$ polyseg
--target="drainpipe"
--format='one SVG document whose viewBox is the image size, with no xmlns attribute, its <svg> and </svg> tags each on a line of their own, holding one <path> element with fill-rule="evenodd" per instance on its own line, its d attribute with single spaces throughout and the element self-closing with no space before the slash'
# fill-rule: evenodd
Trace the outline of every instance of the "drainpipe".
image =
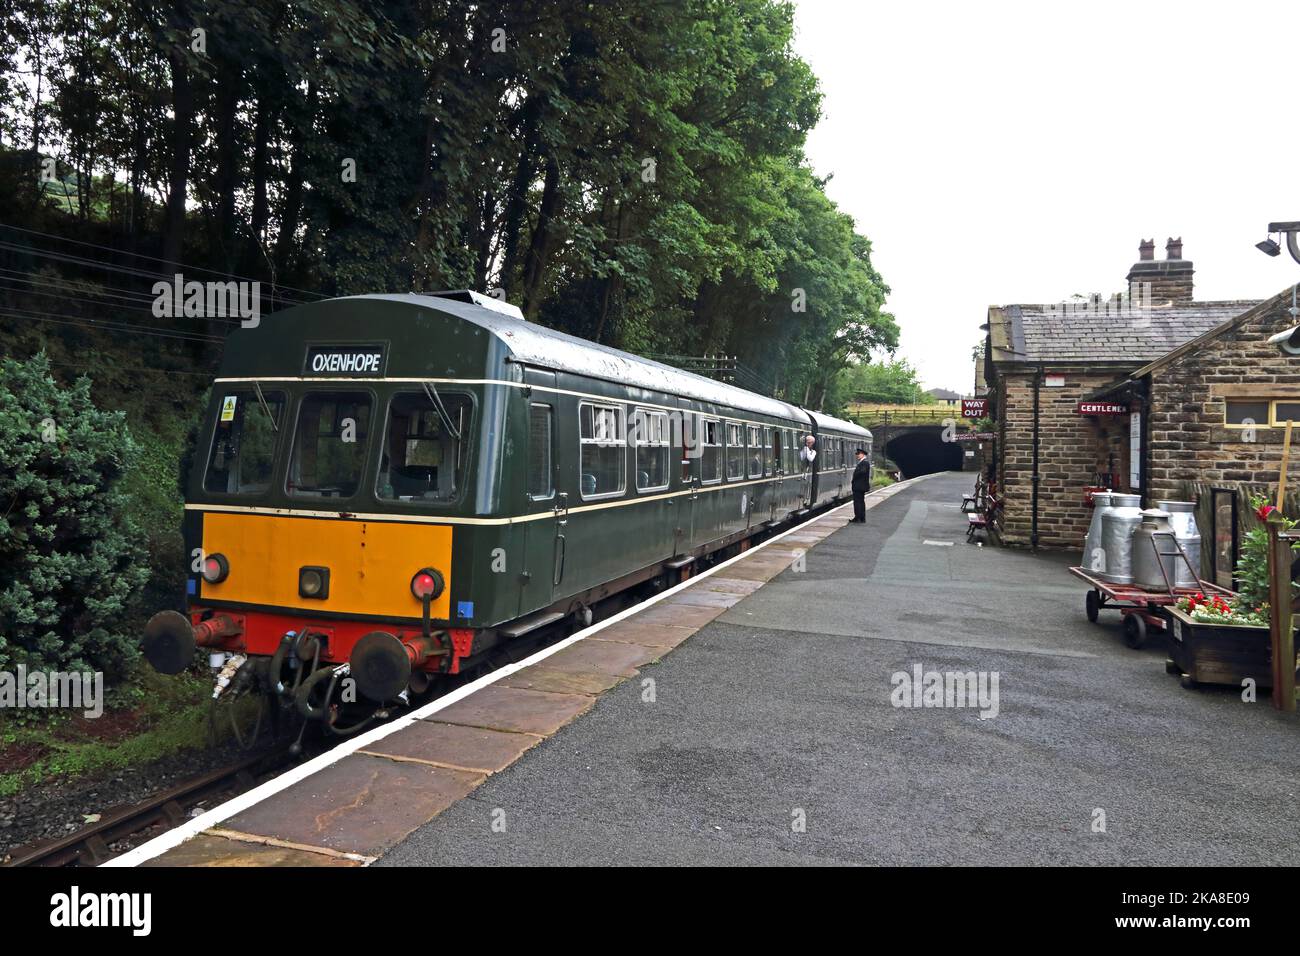
<svg viewBox="0 0 1300 956">
<path fill-rule="evenodd" d="M 1038 549 L 1039 482 L 1040 422 L 1040 388 L 1042 380 L 1043 369 L 1041 365 L 1035 369 L 1033 395 L 1032 477 L 1031 488 L 1031 552 L 1036 553 Z"/>
</svg>

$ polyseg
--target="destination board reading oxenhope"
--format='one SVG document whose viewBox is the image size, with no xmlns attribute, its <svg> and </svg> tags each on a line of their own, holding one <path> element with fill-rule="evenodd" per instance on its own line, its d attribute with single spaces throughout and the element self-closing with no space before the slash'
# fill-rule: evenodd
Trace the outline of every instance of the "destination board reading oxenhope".
<svg viewBox="0 0 1300 956">
<path fill-rule="evenodd" d="M 342 346 L 314 345 L 308 347 L 304 364 L 304 375 L 372 376 L 379 377 L 385 373 L 386 350 L 384 345 L 362 346 Z"/>
</svg>

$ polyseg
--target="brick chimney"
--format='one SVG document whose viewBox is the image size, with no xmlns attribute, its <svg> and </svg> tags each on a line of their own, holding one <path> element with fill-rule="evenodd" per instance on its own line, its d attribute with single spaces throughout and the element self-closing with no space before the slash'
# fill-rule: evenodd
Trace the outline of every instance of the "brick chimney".
<svg viewBox="0 0 1300 956">
<path fill-rule="evenodd" d="M 1169 238 L 1166 245 L 1166 258 L 1162 261 L 1154 260 L 1154 240 L 1143 240 L 1139 246 L 1140 259 L 1131 268 L 1127 277 L 1131 295 L 1138 297 L 1143 282 L 1150 285 L 1150 302 L 1158 307 L 1168 302 L 1178 305 L 1185 305 L 1193 302 L 1193 263 L 1182 258 L 1182 238 Z"/>
</svg>

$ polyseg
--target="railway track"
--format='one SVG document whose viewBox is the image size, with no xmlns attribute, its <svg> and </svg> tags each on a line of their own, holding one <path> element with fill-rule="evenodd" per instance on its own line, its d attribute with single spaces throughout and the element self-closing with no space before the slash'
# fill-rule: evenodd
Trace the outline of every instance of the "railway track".
<svg viewBox="0 0 1300 956">
<path fill-rule="evenodd" d="M 138 833 L 160 826 L 165 830 L 178 825 L 188 818 L 188 811 L 210 797 L 251 788 L 259 778 L 277 770 L 294 759 L 286 746 L 243 759 L 227 766 L 199 775 L 138 802 L 109 811 L 98 821 L 62 837 L 38 842 L 11 850 L 3 867 L 48 867 L 95 866 L 116 855 L 112 845 Z"/>
</svg>

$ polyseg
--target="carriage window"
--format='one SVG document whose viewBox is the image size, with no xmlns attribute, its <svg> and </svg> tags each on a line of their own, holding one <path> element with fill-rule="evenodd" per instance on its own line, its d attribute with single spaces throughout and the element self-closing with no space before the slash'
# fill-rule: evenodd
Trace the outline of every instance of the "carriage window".
<svg viewBox="0 0 1300 956">
<path fill-rule="evenodd" d="M 432 394 L 421 392 L 396 394 L 391 401 L 381 454 L 375 494 L 381 499 L 422 503 L 448 502 L 455 499 L 463 486 L 468 455 L 472 405 L 468 395 L 437 392 Z"/>
<path fill-rule="evenodd" d="M 761 430 L 759 426 L 750 425 L 746 427 L 748 440 L 749 456 L 748 477 L 760 477 L 763 473 L 763 444 L 761 436 Z"/>
<path fill-rule="evenodd" d="M 550 498 L 554 492 L 551 451 L 552 447 L 552 407 L 544 404 L 530 404 L 529 419 L 528 474 L 528 494 L 535 499 L 543 499 Z"/>
<path fill-rule="evenodd" d="M 721 480 L 722 454 L 721 422 L 713 420 L 702 421 L 700 438 L 701 442 L 701 483 L 714 483 Z"/>
<path fill-rule="evenodd" d="M 350 498 L 356 493 L 361 479 L 370 427 L 371 399 L 368 393 L 360 392 L 311 393 L 301 401 L 286 485 L 288 494 L 299 497 Z"/>
<path fill-rule="evenodd" d="M 785 433 L 784 429 L 777 428 L 770 430 L 771 437 L 770 442 L 772 449 L 772 469 L 774 474 L 780 473 L 784 465 L 784 449 Z"/>
<path fill-rule="evenodd" d="M 653 412 L 638 408 L 633 413 L 633 429 L 636 451 L 636 486 L 638 491 L 662 490 L 668 487 L 669 481 L 670 444 L 669 420 L 667 414 L 660 412 Z"/>
<path fill-rule="evenodd" d="M 205 491 L 234 494 L 258 494 L 269 489 L 276 445 L 277 431 L 281 426 L 285 401 L 283 393 L 262 390 L 263 405 L 255 390 L 235 390 L 222 394 L 213 443 L 204 480 Z"/>
<path fill-rule="evenodd" d="M 621 493 L 625 486 L 626 457 L 623 445 L 624 436 L 622 407 L 581 403 L 580 408 L 580 454 L 581 492 L 583 498 L 601 497 Z"/>
<path fill-rule="evenodd" d="M 744 452 L 743 429 L 739 423 L 726 422 L 726 438 L 727 480 L 734 480 L 744 478 Z"/>
</svg>

